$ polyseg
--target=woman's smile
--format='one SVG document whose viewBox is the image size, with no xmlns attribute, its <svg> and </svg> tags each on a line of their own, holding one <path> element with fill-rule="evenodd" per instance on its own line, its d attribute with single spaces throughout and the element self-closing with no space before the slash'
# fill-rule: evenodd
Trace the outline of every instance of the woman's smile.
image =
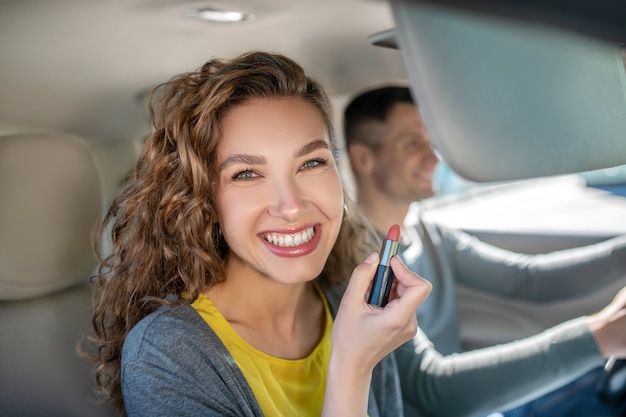
<svg viewBox="0 0 626 417">
<path fill-rule="evenodd" d="M 304 243 L 308 242 L 314 237 L 315 231 L 314 227 L 312 226 L 301 232 L 287 234 L 281 233 L 268 233 L 263 236 L 265 240 L 274 245 L 284 247 L 291 247 L 298 246 Z"/>
<path fill-rule="evenodd" d="M 296 233 L 279 233 L 275 232 L 262 234 L 263 238 L 262 240 L 266 247 L 275 255 L 282 257 L 297 257 L 306 255 L 314 251 L 319 245 L 321 233 L 320 226 L 316 225 Z"/>
</svg>

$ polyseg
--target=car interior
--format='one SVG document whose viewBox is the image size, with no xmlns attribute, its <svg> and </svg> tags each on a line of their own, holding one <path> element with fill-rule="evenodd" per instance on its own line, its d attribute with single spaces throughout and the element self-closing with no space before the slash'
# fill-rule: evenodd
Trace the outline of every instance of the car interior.
<svg viewBox="0 0 626 417">
<path fill-rule="evenodd" d="M 0 335 L 0 416 L 84 415 L 105 416 L 107 410 L 91 401 L 92 378 L 89 364 L 77 356 L 76 344 L 88 324 L 91 291 L 88 280 L 95 267 L 95 259 L 89 248 L 91 231 L 103 213 L 103 189 L 101 177 L 92 152 L 85 141 L 75 136 L 53 133 L 18 133 L 0 136 L 0 186 L 3 203 L 0 207 L 0 279 Z"/>
<path fill-rule="evenodd" d="M 626 233 L 626 6 L 621 0 L 592 4 L 582 1 L 495 1 L 341 0 L 305 1 L 121 0 L 106 2 L 0 0 L 0 265 L 0 416 L 115 416 L 116 411 L 95 401 L 93 368 L 77 354 L 77 343 L 90 326 L 91 279 L 97 264 L 91 248 L 92 233 L 132 167 L 148 130 L 144 102 L 151 88 L 175 74 L 196 68 L 211 56 L 230 57 L 252 48 L 283 52 L 304 66 L 327 90 L 336 109 L 337 125 L 346 100 L 365 88 L 386 83 L 410 85 L 435 148 L 452 173 L 472 184 L 461 192 L 426 201 L 426 216 L 469 232 L 490 243 L 521 252 L 536 253 L 579 246 Z M 626 282 L 625 278 L 576 300 L 542 304 L 511 301 L 459 287 L 463 339 L 468 348 L 486 346 L 530 335 L 572 317 L 593 312 L 606 305 Z M 624 401 L 625 369 L 619 360 L 607 363 L 606 397 Z"/>
</svg>

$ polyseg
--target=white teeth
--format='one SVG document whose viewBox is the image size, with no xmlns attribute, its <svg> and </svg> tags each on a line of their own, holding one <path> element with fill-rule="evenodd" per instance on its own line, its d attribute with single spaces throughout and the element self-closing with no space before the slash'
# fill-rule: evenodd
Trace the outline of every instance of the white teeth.
<svg viewBox="0 0 626 417">
<path fill-rule="evenodd" d="M 314 234 L 314 227 L 310 227 L 310 228 L 304 231 L 298 233 L 290 234 L 276 234 L 278 233 L 266 234 L 264 237 L 267 241 L 275 245 L 283 247 L 291 247 L 300 245 L 309 241 L 313 238 Z"/>
</svg>

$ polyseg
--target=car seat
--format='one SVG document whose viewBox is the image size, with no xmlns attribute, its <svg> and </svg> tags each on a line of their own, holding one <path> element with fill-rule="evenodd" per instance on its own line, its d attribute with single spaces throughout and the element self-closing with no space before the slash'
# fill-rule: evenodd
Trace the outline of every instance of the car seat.
<svg viewBox="0 0 626 417">
<path fill-rule="evenodd" d="M 13 134 L 0 136 L 0 416 L 116 416 L 112 409 L 95 403 L 93 393 L 94 382 L 92 364 L 78 356 L 76 348 L 82 333 L 90 324 L 91 293 L 89 279 L 95 270 L 96 262 L 92 252 L 90 240 L 92 231 L 103 215 L 102 182 L 90 148 L 84 140 L 68 135 L 38 132 Z"/>
</svg>

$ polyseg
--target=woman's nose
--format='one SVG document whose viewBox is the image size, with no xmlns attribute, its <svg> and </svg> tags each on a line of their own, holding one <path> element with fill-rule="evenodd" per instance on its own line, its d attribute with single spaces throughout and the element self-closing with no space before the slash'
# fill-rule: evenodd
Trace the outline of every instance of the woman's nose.
<svg viewBox="0 0 626 417">
<path fill-rule="evenodd" d="M 284 218 L 291 221 L 296 220 L 302 211 L 304 206 L 302 197 L 303 193 L 298 184 L 294 179 L 277 182 L 274 187 L 274 193 L 273 201 L 269 207 L 269 214 L 273 216 Z"/>
</svg>

